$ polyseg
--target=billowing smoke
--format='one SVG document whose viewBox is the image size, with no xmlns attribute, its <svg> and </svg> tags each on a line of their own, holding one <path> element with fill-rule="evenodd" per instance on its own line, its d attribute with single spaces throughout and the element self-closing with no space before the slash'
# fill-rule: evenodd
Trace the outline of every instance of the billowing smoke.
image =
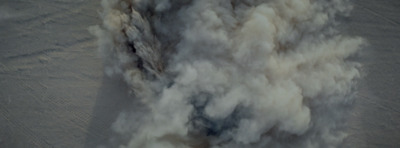
<svg viewBox="0 0 400 148">
<path fill-rule="evenodd" d="M 118 146 L 133 148 L 177 148 L 206 147 L 221 148 L 266 147 L 310 147 L 338 147 L 346 136 L 342 129 L 344 116 L 351 101 L 351 95 L 354 90 L 354 80 L 359 77 L 358 64 L 347 59 L 359 50 L 364 41 L 360 38 L 342 36 L 335 28 L 337 15 L 346 16 L 352 8 L 347 1 L 339 0 L 103 0 L 101 16 L 103 25 L 91 27 L 90 31 L 98 37 L 99 49 L 105 60 L 105 72 L 109 75 L 121 75 L 130 86 L 135 99 L 140 99 L 144 109 L 122 113 L 112 127 L 115 132 L 129 137 Z"/>
</svg>

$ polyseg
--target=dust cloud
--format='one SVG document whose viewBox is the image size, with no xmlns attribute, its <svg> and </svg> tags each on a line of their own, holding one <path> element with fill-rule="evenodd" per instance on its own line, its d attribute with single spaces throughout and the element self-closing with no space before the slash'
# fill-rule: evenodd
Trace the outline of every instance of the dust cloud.
<svg viewBox="0 0 400 148">
<path fill-rule="evenodd" d="M 103 21 L 101 25 L 90 27 L 90 31 L 98 37 L 99 52 L 105 62 L 105 73 L 110 76 L 122 76 L 131 89 L 134 99 L 140 99 L 144 109 L 121 113 L 112 128 L 115 132 L 125 136 L 125 140 L 117 145 L 128 148 L 180 148 L 203 147 L 223 148 L 260 147 L 301 147 L 314 148 L 339 146 L 346 136 L 342 129 L 345 116 L 352 101 L 355 80 L 360 77 L 359 64 L 347 59 L 359 51 L 365 42 L 362 38 L 345 36 L 335 29 L 338 24 L 334 19 L 338 16 L 347 16 L 352 8 L 348 1 L 341 0 L 159 0 L 103 0 L 100 15 Z"/>
</svg>

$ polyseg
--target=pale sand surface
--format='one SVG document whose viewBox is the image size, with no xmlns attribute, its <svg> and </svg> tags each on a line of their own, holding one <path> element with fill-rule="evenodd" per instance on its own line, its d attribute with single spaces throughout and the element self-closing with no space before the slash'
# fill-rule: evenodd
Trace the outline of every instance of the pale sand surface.
<svg viewBox="0 0 400 148">
<path fill-rule="evenodd" d="M 95 38 L 87 32 L 87 27 L 93 25 L 101 23 L 97 12 L 100 11 L 99 0 L 37 0 L 33 1 L 25 0 L 1 0 L 0 7 L 0 147 L 60 147 L 64 148 L 95 147 L 100 144 L 106 143 L 111 134 L 110 126 L 120 111 L 127 108 L 130 100 L 125 84 L 121 80 L 106 78 L 102 71 L 102 61 L 97 55 Z M 359 83 L 359 90 L 354 110 L 350 114 L 348 131 L 350 136 L 342 147 L 400 147 L 400 15 L 400 1 L 394 0 L 375 1 L 371 0 L 354 0 L 355 8 L 350 18 L 342 19 L 346 24 L 342 26 L 346 34 L 361 36 L 367 39 L 370 45 L 355 58 L 362 63 L 365 76 Z"/>
</svg>

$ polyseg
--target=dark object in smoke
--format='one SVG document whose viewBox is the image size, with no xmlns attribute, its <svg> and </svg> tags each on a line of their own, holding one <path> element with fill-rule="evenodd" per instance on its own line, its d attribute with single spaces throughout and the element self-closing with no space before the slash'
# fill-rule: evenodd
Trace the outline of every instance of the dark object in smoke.
<svg viewBox="0 0 400 148">
<path fill-rule="evenodd" d="M 142 58 L 139 57 L 137 60 L 137 65 L 135 66 L 143 72 L 145 71 L 145 69 L 143 63 L 144 65 Z M 137 50 L 134 46 L 134 43 L 133 42 L 129 42 L 129 40 L 126 44 L 128 48 L 128 50 L 132 52 L 134 54 L 136 54 Z"/>
<path fill-rule="evenodd" d="M 134 47 L 134 43 L 132 42 L 128 42 L 126 43 L 129 48 L 129 50 L 133 52 L 134 53 L 136 53 L 136 48 Z"/>
</svg>

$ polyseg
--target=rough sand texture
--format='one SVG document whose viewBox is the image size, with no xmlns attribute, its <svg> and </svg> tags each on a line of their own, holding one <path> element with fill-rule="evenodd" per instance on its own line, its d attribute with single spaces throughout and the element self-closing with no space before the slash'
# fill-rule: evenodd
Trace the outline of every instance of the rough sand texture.
<svg viewBox="0 0 400 148">
<path fill-rule="evenodd" d="M 399 50 L 400 44 L 400 1 L 392 0 L 379 1 L 367 0 L 355 0 L 355 8 L 345 30 L 350 34 L 362 36 L 368 40 L 370 46 L 361 52 L 358 59 L 363 65 L 363 73 L 366 75 L 359 84 L 359 91 L 354 110 L 351 114 L 349 133 L 349 137 L 346 141 L 345 147 L 357 147 L 370 148 L 380 147 L 396 147 L 400 146 L 400 91 L 400 54 Z"/>
<path fill-rule="evenodd" d="M 1 0 L 0 6 L 0 147 L 86 147 L 91 148 L 105 142 L 111 134 L 110 126 L 120 111 L 128 106 L 129 98 L 125 85 L 121 80 L 108 78 L 103 75 L 101 59 L 97 57 L 95 38 L 88 33 L 87 27 L 100 23 L 97 12 L 100 8 L 98 0 L 78 0 L 74 1 L 64 0 L 37 0 L 33 1 L 23 0 Z M 359 84 L 360 88 L 354 109 L 349 120 L 349 136 L 343 147 L 395 147 L 400 145 L 400 74 L 400 53 L 398 49 L 400 45 L 400 1 L 394 0 L 377 1 L 369 0 L 354 0 L 355 8 L 350 18 L 343 19 L 346 24 L 342 27 L 348 34 L 362 36 L 369 40 L 370 46 L 362 51 L 357 59 L 363 64 L 363 72 L 367 74 Z"/>
</svg>

